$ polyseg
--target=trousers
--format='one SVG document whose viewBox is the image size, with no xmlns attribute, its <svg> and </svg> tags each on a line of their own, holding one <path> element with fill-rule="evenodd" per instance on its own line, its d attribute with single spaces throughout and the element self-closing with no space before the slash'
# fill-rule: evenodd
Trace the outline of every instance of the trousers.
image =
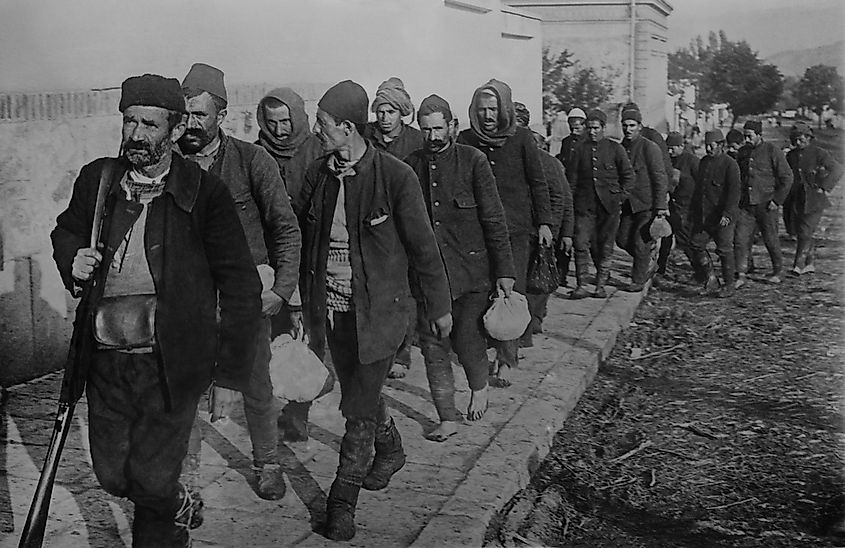
<svg viewBox="0 0 845 548">
<path fill-rule="evenodd" d="M 778 236 L 778 213 L 776 209 L 769 210 L 766 203 L 750 205 L 740 207 L 736 226 L 735 243 L 735 263 L 740 274 L 746 274 L 748 269 L 748 260 L 751 255 L 755 230 L 759 228 L 771 260 L 774 275 L 779 275 L 782 270 L 783 259 Z"/>
</svg>

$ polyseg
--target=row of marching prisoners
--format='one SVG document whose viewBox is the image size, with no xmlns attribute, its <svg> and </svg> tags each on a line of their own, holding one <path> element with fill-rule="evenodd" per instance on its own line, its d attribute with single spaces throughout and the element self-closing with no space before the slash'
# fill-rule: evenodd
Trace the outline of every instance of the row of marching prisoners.
<svg viewBox="0 0 845 548">
<path fill-rule="evenodd" d="M 402 439 L 380 393 L 387 378 L 407 374 L 412 344 L 419 345 L 439 423 L 426 437 L 444 443 L 488 411 L 488 386 L 507 388 L 519 363 L 518 349 L 540 332 L 549 294 L 566 281 L 570 255 L 574 255 L 576 284 L 570 298 L 605 297 L 615 243 L 634 258 L 627 291 L 639 291 L 666 266 L 673 231 L 706 292 L 719 289 L 705 246 L 714 238 L 721 261 L 725 296 L 743 283 L 755 228 L 760 230 L 772 256 L 774 282 L 781 274 L 781 256 L 775 236 L 778 206 L 786 201 L 800 244 L 794 272 L 812 271 L 812 232 L 840 168 L 810 142 L 811 133 L 802 126 L 788 164 L 780 150 L 760 140 L 761 127 L 749 121 L 736 163 L 719 131 L 707 133 L 707 157 L 699 162 L 672 133 L 667 140 L 645 126 L 635 103 L 622 108 L 622 144 L 605 137 L 606 113 L 569 111 L 570 134 L 556 159 L 545 150 L 546 138 L 527 129 L 530 113 L 512 99 L 510 86 L 493 78 L 473 92 L 468 111 L 469 128 L 459 132 L 452 106 L 435 94 L 414 105 L 399 78 L 389 78 L 370 97 L 360 85 L 347 79 L 329 88 L 319 101 L 312 125 L 301 97 L 288 87 L 272 90 L 257 105 L 259 140 L 250 144 L 223 132 L 228 97 L 221 70 L 198 62 L 182 80 L 148 74 L 127 78 L 121 88 L 122 133 L 119 157 L 98 159 L 81 169 L 68 204 L 51 235 L 55 260 L 66 288 L 80 299 L 61 398 L 69 406 L 87 392 L 90 445 L 95 474 L 105 491 L 134 502 L 133 546 L 186 546 L 203 517 L 198 482 L 202 430 L 196 425 L 200 402 L 207 399 L 213 422 L 242 404 L 252 445 L 256 492 L 262 499 L 279 500 L 286 491 L 277 443 L 308 440 L 309 401 L 290 401 L 278 414 L 271 375 L 271 341 L 287 334 L 304 341 L 330 372 L 320 395 L 339 383 L 345 430 L 320 532 L 333 540 L 351 540 L 356 533 L 355 512 L 360 490 L 383 490 L 406 462 Z M 472 391 L 467 409 L 457 409 L 450 353 L 454 352 Z M 594 292 L 586 289 L 591 259 L 595 270 Z"/>
</svg>

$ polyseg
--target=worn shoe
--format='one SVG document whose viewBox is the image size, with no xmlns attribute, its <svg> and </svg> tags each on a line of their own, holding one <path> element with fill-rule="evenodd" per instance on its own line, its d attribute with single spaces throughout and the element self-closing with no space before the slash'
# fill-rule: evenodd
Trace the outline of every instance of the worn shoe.
<svg viewBox="0 0 845 548">
<path fill-rule="evenodd" d="M 792 268 L 787 271 L 787 275 L 794 276 L 796 277 L 799 276 L 803 273 L 803 269 L 802 268 L 797 266 L 793 266 Z"/>
<path fill-rule="evenodd" d="M 181 503 L 174 518 L 175 526 L 186 529 L 195 529 L 201 526 L 204 520 L 204 502 L 198 491 L 190 491 L 183 485 L 179 496 Z"/>
<path fill-rule="evenodd" d="M 592 293 L 592 297 L 597 298 L 603 298 L 601 299 L 607 298 L 608 295 L 606 289 L 602 286 L 600 286 L 596 288 L 596 290 Z"/>
<path fill-rule="evenodd" d="M 332 504 L 330 503 L 327 508 L 327 521 L 324 534 L 326 538 L 337 541 L 348 541 L 355 537 L 356 529 L 354 518 L 354 509 L 345 504 Z"/>
<path fill-rule="evenodd" d="M 583 286 L 579 285 L 570 293 L 569 298 L 574 300 L 581 299 L 588 297 L 590 294 Z"/>
<path fill-rule="evenodd" d="M 718 295 L 719 298 L 727 298 L 732 297 L 735 293 L 735 285 L 725 285 L 719 290 Z"/>
<path fill-rule="evenodd" d="M 259 497 L 265 500 L 280 500 L 285 494 L 286 488 L 280 464 L 265 464 L 262 466 L 253 466 L 253 470 L 255 474 Z"/>
<path fill-rule="evenodd" d="M 630 283 L 622 288 L 623 291 L 634 293 L 641 292 L 644 288 L 644 283 Z"/>
<path fill-rule="evenodd" d="M 802 270 L 802 274 L 808 274 L 815 273 L 816 270 L 814 264 L 807 264 Z"/>
<path fill-rule="evenodd" d="M 763 279 L 765 282 L 771 284 L 779 284 L 781 283 L 781 279 L 779 275 L 777 274 L 772 274 Z"/>
<path fill-rule="evenodd" d="M 391 417 L 388 423 L 379 426 L 376 432 L 375 447 L 375 454 L 371 468 L 362 483 L 362 489 L 374 491 L 386 488 L 394 474 L 404 467 L 406 460 L 401 437 Z"/>
<path fill-rule="evenodd" d="M 715 275 L 711 274 L 702 288 L 698 292 L 699 295 L 708 295 L 718 290 L 719 288 L 719 282 Z"/>
<path fill-rule="evenodd" d="M 738 275 L 738 276 L 735 283 L 735 289 L 739 289 L 747 283 L 747 275 L 742 273 Z"/>
</svg>

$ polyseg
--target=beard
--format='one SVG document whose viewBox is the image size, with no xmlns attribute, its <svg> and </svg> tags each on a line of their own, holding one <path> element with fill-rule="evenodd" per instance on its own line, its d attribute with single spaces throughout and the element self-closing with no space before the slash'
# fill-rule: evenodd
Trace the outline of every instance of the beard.
<svg viewBox="0 0 845 548">
<path fill-rule="evenodd" d="M 135 169 L 140 169 L 152 166 L 160 162 L 163 157 L 166 153 L 170 153 L 172 146 L 169 136 L 165 136 L 161 141 L 151 143 L 144 141 L 124 141 L 123 146 L 123 156 Z"/>
<path fill-rule="evenodd" d="M 180 148 L 184 153 L 191 154 L 196 154 L 205 148 L 215 137 L 217 131 L 216 127 L 213 131 L 207 131 L 201 128 L 187 129 L 178 142 Z"/>
</svg>

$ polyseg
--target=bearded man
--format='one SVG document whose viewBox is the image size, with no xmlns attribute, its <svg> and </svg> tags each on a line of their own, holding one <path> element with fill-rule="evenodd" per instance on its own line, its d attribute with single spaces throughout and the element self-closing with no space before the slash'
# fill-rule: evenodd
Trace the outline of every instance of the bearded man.
<svg viewBox="0 0 845 548">
<path fill-rule="evenodd" d="M 78 308 L 70 360 L 87 366 L 88 427 L 93 468 L 102 487 L 112 495 L 129 498 L 135 506 L 132 534 L 134 547 L 190 546 L 188 527 L 198 526 L 197 505 L 178 478 L 200 397 L 213 381 L 214 416 L 228 415 L 239 391 L 246 389 L 256 348 L 255 338 L 260 312 L 260 282 L 230 193 L 221 180 L 171 151 L 185 130 L 185 103 L 177 80 L 148 74 L 123 81 L 119 110 L 123 114 L 121 159 L 101 158 L 84 167 L 75 182 L 70 202 L 51 234 L 55 260 L 66 288 L 83 299 Z M 105 195 L 103 214 L 97 215 L 96 244 L 90 244 L 99 195 Z M 129 318 L 124 322 L 108 321 L 118 317 Z"/>
</svg>

